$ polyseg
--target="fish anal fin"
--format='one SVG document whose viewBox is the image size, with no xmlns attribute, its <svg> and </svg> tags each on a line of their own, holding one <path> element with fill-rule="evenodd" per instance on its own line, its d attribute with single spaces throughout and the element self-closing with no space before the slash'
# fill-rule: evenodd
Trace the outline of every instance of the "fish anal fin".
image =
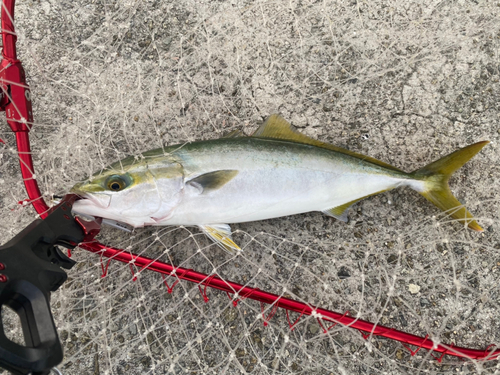
<svg viewBox="0 0 500 375">
<path fill-rule="evenodd" d="M 238 174 L 238 170 L 219 170 L 200 175 L 186 182 L 187 185 L 192 185 L 200 190 L 202 194 L 215 190 L 219 189 L 231 180 Z"/>
<path fill-rule="evenodd" d="M 348 222 L 348 216 L 347 212 L 350 207 L 360 201 L 371 196 L 388 191 L 393 189 L 386 189 L 381 191 L 361 197 L 343 204 L 335 207 L 324 210 L 322 212 L 327 215 L 335 218 L 344 222 Z"/>
<path fill-rule="evenodd" d="M 338 206 L 324 210 L 322 212 L 327 215 L 336 218 L 336 219 L 344 222 L 348 222 L 348 210 L 351 206 L 364 198 L 364 197 L 346 203 L 339 206 Z"/>
<path fill-rule="evenodd" d="M 213 241 L 224 250 L 232 254 L 236 251 L 242 251 L 240 247 L 232 240 L 232 235 L 230 226 L 226 224 L 213 224 L 211 225 L 199 225 L 199 228 Z"/>
<path fill-rule="evenodd" d="M 370 157 L 357 153 L 323 142 L 311 138 L 299 132 L 288 122 L 278 114 L 273 114 L 251 135 L 254 137 L 278 139 L 305 144 L 307 144 L 327 149 L 354 157 L 370 163 L 375 164 L 394 171 L 403 172 L 403 171 L 391 165 L 371 157 Z"/>
</svg>

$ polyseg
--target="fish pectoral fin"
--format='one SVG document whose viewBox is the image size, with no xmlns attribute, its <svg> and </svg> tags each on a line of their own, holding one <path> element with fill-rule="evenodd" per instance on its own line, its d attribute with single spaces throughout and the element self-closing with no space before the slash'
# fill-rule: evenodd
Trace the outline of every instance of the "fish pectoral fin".
<svg viewBox="0 0 500 375">
<path fill-rule="evenodd" d="M 226 224 L 213 224 L 211 225 L 199 225 L 199 228 L 212 240 L 224 250 L 232 254 L 236 251 L 243 251 L 232 239 L 232 235 L 230 226 Z"/>
<path fill-rule="evenodd" d="M 219 189 L 231 180 L 238 174 L 239 170 L 219 170 L 200 175 L 186 182 L 186 184 L 194 187 L 199 190 L 201 195 L 202 194 L 215 190 Z"/>
<path fill-rule="evenodd" d="M 332 217 L 336 218 L 336 219 L 344 222 L 348 222 L 348 209 L 353 205 L 359 201 L 365 198 L 366 197 L 363 197 L 346 203 L 342 205 L 327 209 L 322 211 L 325 214 Z"/>
</svg>

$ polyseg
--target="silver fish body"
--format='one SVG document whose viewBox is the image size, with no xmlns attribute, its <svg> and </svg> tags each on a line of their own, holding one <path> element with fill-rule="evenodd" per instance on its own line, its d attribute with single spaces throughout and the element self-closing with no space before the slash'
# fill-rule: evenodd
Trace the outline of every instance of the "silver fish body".
<svg viewBox="0 0 500 375">
<path fill-rule="evenodd" d="M 480 142 L 466 147 L 409 174 L 378 160 L 311 139 L 299 133 L 280 117 L 274 114 L 250 138 L 237 133 L 225 138 L 183 144 L 145 152 L 141 158 L 130 157 L 113 164 L 87 181 L 75 185 L 71 190 L 85 198 L 74 203 L 73 210 L 77 213 L 105 218 L 138 227 L 153 225 L 196 225 L 226 250 L 240 249 L 232 240 L 228 224 L 268 219 L 314 211 L 320 211 L 346 222 L 348 208 L 361 199 L 400 186 L 409 186 L 441 209 L 450 212 L 451 216 L 478 231 L 482 230 L 472 216 L 451 193 L 448 186 L 449 177 L 489 142 Z"/>
<path fill-rule="evenodd" d="M 404 173 L 391 170 L 338 152 L 309 145 L 277 140 L 249 137 L 245 138 L 223 139 L 189 144 L 171 153 L 183 167 L 185 174 L 185 181 L 182 196 L 172 216 L 162 220 L 156 224 L 191 225 L 222 223 L 235 223 L 261 220 L 313 211 L 327 211 L 332 208 L 397 186 L 408 185 L 421 190 L 425 189 L 423 181 L 416 180 Z M 226 171 L 237 171 L 236 175 L 222 187 L 204 192 L 202 187 L 189 182 L 198 176 L 221 170 Z"/>
</svg>

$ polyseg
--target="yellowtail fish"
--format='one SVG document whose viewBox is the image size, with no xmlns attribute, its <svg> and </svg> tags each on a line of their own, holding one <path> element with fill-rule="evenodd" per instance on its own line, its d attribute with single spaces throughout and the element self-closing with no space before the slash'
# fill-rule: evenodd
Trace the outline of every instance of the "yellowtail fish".
<svg viewBox="0 0 500 375">
<path fill-rule="evenodd" d="M 278 115 L 273 115 L 250 137 L 238 131 L 219 139 L 181 144 L 145 152 L 142 159 L 129 157 L 113 164 L 88 180 L 75 185 L 71 191 L 85 198 L 75 202 L 73 212 L 128 224 L 133 227 L 174 225 L 199 226 L 209 237 L 226 250 L 232 251 L 241 249 L 232 240 L 229 224 L 261 220 L 314 211 L 319 211 L 346 222 L 349 206 L 365 198 L 401 186 L 409 186 L 452 217 L 477 232 L 483 230 L 468 211 L 453 195 L 448 186 L 449 177 L 485 146 L 489 141 L 478 142 L 456 151 L 416 171 L 408 173 L 378 160 L 312 139 L 298 132 L 286 121 Z"/>
</svg>

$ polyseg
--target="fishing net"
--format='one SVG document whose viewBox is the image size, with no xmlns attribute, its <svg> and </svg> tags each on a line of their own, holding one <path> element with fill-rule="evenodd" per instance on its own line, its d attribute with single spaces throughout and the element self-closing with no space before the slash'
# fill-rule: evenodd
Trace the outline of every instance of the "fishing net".
<svg viewBox="0 0 500 375">
<path fill-rule="evenodd" d="M 19 1 L 15 18 L 19 55 L 27 73 L 33 99 L 34 125 L 30 133 L 36 178 L 45 199 L 65 194 L 73 184 L 119 159 L 162 146 L 203 139 L 214 139 L 239 128 L 250 135 L 271 113 L 279 113 L 308 136 L 378 158 L 404 170 L 412 171 L 462 146 L 484 139 L 493 141 L 450 180 L 454 194 L 472 211 L 486 231 L 476 234 L 451 221 L 411 189 L 400 189 L 366 199 L 353 207 L 347 225 L 318 212 L 232 226 L 235 241 L 244 251 L 235 256 L 225 252 L 194 227 L 144 228 L 131 233 L 104 226 L 97 240 L 122 251 L 125 262 L 76 248 L 71 257 L 78 262 L 51 301 L 65 356 L 59 368 L 64 374 L 412 374 L 499 373 L 497 360 L 452 357 L 455 347 L 478 349 L 486 359 L 500 344 L 498 281 L 500 276 L 499 197 L 500 170 L 498 166 L 500 9 L 495 2 L 310 2 L 88 1 Z M 1 244 L 6 242 L 36 217 L 20 176 L 14 135 L 3 125 L 0 131 Z M 408 345 L 378 335 L 381 325 L 420 336 L 420 344 Z M 14 314 L 4 308 L 1 316 L 12 340 L 20 340 L 21 331 Z M 372 321 L 372 328 L 361 332 L 337 321 Z M 161 274 L 147 268 L 155 260 L 174 266 Z M 263 303 L 252 299 L 264 290 L 277 298 Z M 288 310 L 277 306 L 290 299 L 306 307 Z M 138 264 L 130 253 L 147 257 L 150 261 Z M 338 312 L 337 319 L 325 319 L 326 310 Z M 183 280 L 196 272 L 204 274 L 193 282 Z M 228 286 L 226 292 L 209 287 L 215 283 Z M 436 350 L 420 349 L 430 342 Z M 247 287 L 237 294 L 235 284 Z"/>
</svg>

